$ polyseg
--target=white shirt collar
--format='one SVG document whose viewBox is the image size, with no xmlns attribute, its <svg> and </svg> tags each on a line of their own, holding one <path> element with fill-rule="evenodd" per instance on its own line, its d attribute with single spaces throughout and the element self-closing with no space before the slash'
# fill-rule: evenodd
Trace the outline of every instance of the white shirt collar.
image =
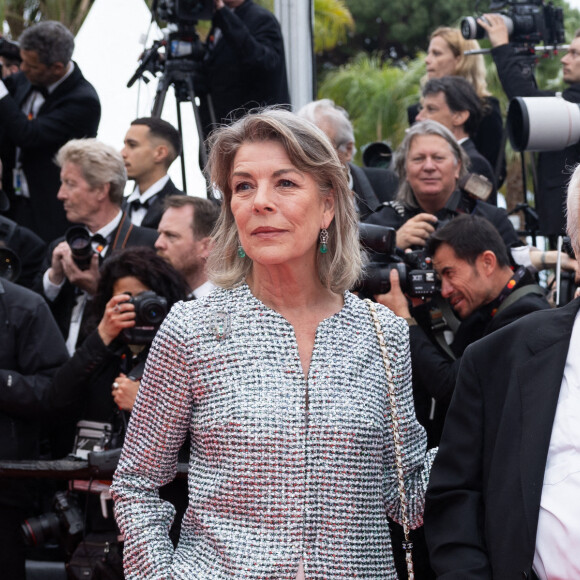
<svg viewBox="0 0 580 580">
<path fill-rule="evenodd" d="M 141 193 L 138 184 L 131 194 L 127 198 L 127 203 L 130 203 L 134 201 L 139 200 L 142 202 L 146 202 L 162 190 L 165 186 L 169 180 L 169 176 L 167 174 L 160 179 L 148 188 L 145 192 Z"/>
</svg>

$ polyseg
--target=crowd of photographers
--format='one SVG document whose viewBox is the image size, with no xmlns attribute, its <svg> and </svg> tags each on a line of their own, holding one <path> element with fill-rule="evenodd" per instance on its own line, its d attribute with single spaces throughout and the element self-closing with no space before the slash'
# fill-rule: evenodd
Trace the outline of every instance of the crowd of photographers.
<svg viewBox="0 0 580 580">
<path fill-rule="evenodd" d="M 202 298 L 214 288 L 204 272 L 219 208 L 212 200 L 188 196 L 176 188 L 166 172 L 181 152 L 181 136 L 169 123 L 153 117 L 132 120 L 121 149 L 106 145 L 95 138 L 100 117 L 99 97 L 71 58 L 74 44 L 68 29 L 53 21 L 32 26 L 21 36 L 19 49 L 4 41 L 0 46 L 0 154 L 3 189 L 0 193 L 0 342 L 0 462 L 63 458 L 87 459 L 89 451 L 120 448 L 153 335 L 173 302 Z M 438 446 L 463 353 L 469 345 L 529 313 L 550 308 L 545 289 L 538 285 L 537 271 L 558 265 L 576 274 L 576 259 L 558 250 L 539 250 L 523 243 L 504 210 L 497 207 L 497 190 L 505 178 L 501 117 L 496 99 L 488 93 L 481 70 L 481 56 L 464 56 L 475 43 L 462 37 L 456 29 L 440 28 L 431 35 L 420 105 L 409 110 L 411 124 L 390 168 L 354 165 L 354 132 L 347 112 L 327 99 L 315 101 L 296 111 L 327 134 L 347 172 L 361 224 L 361 239 L 370 257 L 366 277 L 355 290 L 384 304 L 409 322 L 416 414 L 427 431 L 430 447 Z M 283 50 L 278 23 L 249 0 L 215 0 L 216 14 L 207 47 L 208 80 L 218 119 L 224 120 L 242 104 L 289 105 Z M 60 491 L 54 503 L 32 478 L 0 477 L 0 559 L 9 578 L 24 579 L 25 545 L 17 532 L 24 525 L 29 543 L 60 542 L 62 535 L 92 536 L 108 544 L 116 542 L 115 527 L 106 493 L 90 493 L 82 509 Z M 539 154 L 536 200 L 540 234 L 553 237 L 564 234 L 566 186 L 570 169 L 580 161 L 577 143 L 558 151 Z M 490 14 L 468 24 L 488 35 L 500 79 L 508 97 L 548 95 L 538 89 L 521 43 L 513 43 L 506 15 Z M 566 101 L 580 102 L 580 40 L 577 35 L 562 59 Z M 417 536 L 418 578 L 433 578 L 421 536 Z M 185 487 L 177 482 L 165 492 L 181 511 L 188 499 Z M 111 558 L 109 574 L 122 577 L 119 561 Z M 253 84 L 238 78 L 248 66 L 253 71 Z M 124 196 L 127 178 L 136 182 L 131 195 Z M 246 90 L 252 85 L 261 87 L 255 94 Z M 80 517 L 84 531 L 74 530 Z M 51 490 L 67 488 L 57 482 Z M 265 70 L 269 81 L 259 82 Z M 393 522 L 392 534 L 401 533 Z"/>
</svg>

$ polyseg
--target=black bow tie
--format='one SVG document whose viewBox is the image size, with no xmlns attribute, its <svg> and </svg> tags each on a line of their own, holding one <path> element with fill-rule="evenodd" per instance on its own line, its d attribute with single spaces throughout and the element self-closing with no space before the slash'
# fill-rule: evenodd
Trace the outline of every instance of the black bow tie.
<svg viewBox="0 0 580 580">
<path fill-rule="evenodd" d="M 137 200 L 134 200 L 129 203 L 129 207 L 131 208 L 131 211 L 135 211 L 141 209 L 141 208 L 148 209 L 149 207 L 150 200 L 144 201 L 144 202 L 139 199 L 135 199 Z"/>
<path fill-rule="evenodd" d="M 100 246 L 104 247 L 108 245 L 108 242 L 106 238 L 100 234 L 96 234 L 92 236 L 91 237 L 91 243 L 94 245 Z"/>
</svg>

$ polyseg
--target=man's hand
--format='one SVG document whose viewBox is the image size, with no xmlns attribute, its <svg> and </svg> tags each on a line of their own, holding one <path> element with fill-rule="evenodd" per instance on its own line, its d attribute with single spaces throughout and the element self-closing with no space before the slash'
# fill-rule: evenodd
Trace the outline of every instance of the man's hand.
<svg viewBox="0 0 580 580">
<path fill-rule="evenodd" d="M 59 285 L 64 281 L 65 277 L 63 262 L 65 258 L 70 259 L 71 255 L 70 247 L 66 241 L 62 241 L 53 250 L 51 261 L 51 266 L 48 272 L 48 278 L 52 284 Z"/>
<path fill-rule="evenodd" d="M 125 376 L 122 372 L 115 380 L 112 387 L 112 395 L 115 402 L 121 410 L 130 411 L 132 410 L 135 402 L 138 390 L 140 385 L 140 381 L 134 381 Z"/>
<path fill-rule="evenodd" d="M 135 323 L 135 309 L 134 305 L 128 302 L 129 296 L 125 294 L 119 294 L 111 298 L 107 304 L 102 318 L 97 329 L 100 336 L 104 344 L 108 346 L 124 329 L 134 327 Z"/>
<path fill-rule="evenodd" d="M 405 250 L 414 246 L 424 246 L 426 240 L 435 230 L 435 225 L 438 220 L 434 215 L 426 213 L 420 213 L 407 221 L 396 231 L 396 246 L 401 249 Z"/>
<path fill-rule="evenodd" d="M 219 10 L 224 7 L 224 3 L 223 0 L 214 0 L 214 4 L 215 10 Z"/>
<path fill-rule="evenodd" d="M 48 277 L 51 283 L 59 285 L 63 282 L 66 277 L 72 284 L 92 295 L 96 293 L 100 278 L 99 265 L 99 257 L 97 253 L 94 253 L 91 259 L 90 266 L 87 270 L 81 270 L 74 261 L 70 247 L 65 240 L 56 246 L 52 255 L 51 266 L 48 272 Z"/>
<path fill-rule="evenodd" d="M 486 14 L 477 19 L 477 23 L 486 31 L 492 46 L 493 47 L 504 45 L 509 43 L 509 33 L 504 20 L 499 14 Z"/>
<path fill-rule="evenodd" d="M 390 272 L 389 276 L 391 287 L 390 291 L 387 293 L 376 295 L 374 297 L 376 301 L 392 310 L 394 314 L 403 318 L 411 318 L 407 299 L 401 289 L 399 279 L 399 273 L 394 267 Z"/>
</svg>

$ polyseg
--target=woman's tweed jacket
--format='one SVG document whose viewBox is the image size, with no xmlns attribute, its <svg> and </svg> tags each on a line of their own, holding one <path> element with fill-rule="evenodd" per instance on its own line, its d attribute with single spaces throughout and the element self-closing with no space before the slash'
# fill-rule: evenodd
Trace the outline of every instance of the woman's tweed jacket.
<svg viewBox="0 0 580 580">
<path fill-rule="evenodd" d="M 367 304 L 348 292 L 342 310 L 319 324 L 307 381 L 303 374 L 293 327 L 281 316 L 256 299 L 245 284 L 233 290 L 217 290 L 205 299 L 175 305 L 153 343 L 112 489 L 118 523 L 125 536 L 126 579 L 168 578 L 210 580 L 241 579 L 294 579 L 302 557 L 307 579 L 396 579 L 386 515 L 400 521 L 400 508 L 384 367 Z M 426 455 L 426 438 L 413 413 L 407 324 L 382 306 L 378 307 L 398 389 L 398 407 L 404 450 L 404 469 L 412 526 L 421 525 L 425 490 L 434 450 Z M 158 498 L 157 489 L 174 478 L 178 451 L 189 431 L 191 442 L 189 474 L 189 506 L 182 525 L 180 542 L 175 552 L 167 534 L 175 510 Z"/>
</svg>

